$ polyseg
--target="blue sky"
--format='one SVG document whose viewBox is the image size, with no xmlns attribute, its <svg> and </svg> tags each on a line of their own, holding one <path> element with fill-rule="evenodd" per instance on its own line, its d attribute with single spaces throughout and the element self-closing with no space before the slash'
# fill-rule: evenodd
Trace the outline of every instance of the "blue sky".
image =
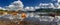
<svg viewBox="0 0 60 25">
<path fill-rule="evenodd" d="M 56 0 L 20 0 L 23 2 L 24 6 L 37 6 L 41 3 L 56 3 L 58 1 Z M 2 7 L 7 6 L 13 2 L 18 0 L 0 0 L 0 6 Z"/>
</svg>

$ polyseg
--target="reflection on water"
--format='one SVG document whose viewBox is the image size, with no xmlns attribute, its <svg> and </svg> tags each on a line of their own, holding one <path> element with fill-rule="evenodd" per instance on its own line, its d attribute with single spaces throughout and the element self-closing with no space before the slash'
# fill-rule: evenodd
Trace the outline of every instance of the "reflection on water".
<svg viewBox="0 0 60 25">
<path fill-rule="evenodd" d="M 33 13 L 25 13 L 27 14 L 26 17 L 26 18 L 30 17 L 34 17 L 39 19 L 41 21 L 53 21 L 54 17 L 48 16 L 41 16 L 37 14 Z M 21 14 L 19 14 L 15 16 L 14 16 L 10 14 L 6 15 L 1 15 L 0 17 L 12 19 L 22 19 L 21 16 Z M 58 18 L 56 15 L 56 18 L 60 19 L 58 15 Z"/>
<path fill-rule="evenodd" d="M 6 19 L 6 18 L 10 20 L 16 19 L 20 19 L 25 21 L 36 22 L 42 22 L 43 24 L 43 21 L 48 22 L 53 22 L 51 21 L 58 22 L 58 24 L 60 24 L 59 19 L 60 21 L 60 16 L 56 16 L 55 18 L 50 16 L 41 16 L 35 13 L 26 13 L 26 18 L 25 19 L 21 18 L 21 14 L 17 14 L 16 16 L 11 15 L 13 14 L 4 15 L 0 15 L 1 20 L 2 18 Z M 43 14 L 44 14 L 44 13 L 43 12 Z M 47 24 L 48 24 L 48 23 L 47 22 Z"/>
</svg>

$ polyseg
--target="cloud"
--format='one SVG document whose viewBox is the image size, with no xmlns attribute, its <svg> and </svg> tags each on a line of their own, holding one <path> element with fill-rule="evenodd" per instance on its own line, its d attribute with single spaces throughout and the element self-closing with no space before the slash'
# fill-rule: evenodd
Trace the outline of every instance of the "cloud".
<svg viewBox="0 0 60 25">
<path fill-rule="evenodd" d="M 55 3 L 55 9 L 60 9 L 60 4 L 59 3 Z"/>
<path fill-rule="evenodd" d="M 20 10 L 24 11 L 24 9 L 27 11 L 35 11 L 35 9 L 39 9 L 40 7 L 39 6 L 31 7 L 27 7 L 23 8 L 24 6 L 22 2 L 20 1 L 16 1 L 12 2 L 9 6 L 5 6 L 7 7 L 3 9 L 10 10 L 16 10 L 14 11 Z"/>
<path fill-rule="evenodd" d="M 0 9 L 3 9 L 1 6 Z"/>
<path fill-rule="evenodd" d="M 25 7 L 25 10 L 28 11 L 29 9 L 29 7 Z"/>
<path fill-rule="evenodd" d="M 30 7 L 31 12 L 32 11 L 35 11 L 35 8 L 34 7 Z"/>
<path fill-rule="evenodd" d="M 54 8 L 56 7 L 52 4 L 54 3 L 50 3 L 49 9 L 50 8 Z"/>
<path fill-rule="evenodd" d="M 7 6 L 10 8 L 14 8 L 16 6 L 12 5 Z"/>
<path fill-rule="evenodd" d="M 41 3 L 39 4 L 40 8 L 54 8 L 54 7 L 53 3 Z"/>
<path fill-rule="evenodd" d="M 35 8 L 33 7 L 25 7 L 25 10 L 28 11 L 35 11 Z"/>
<path fill-rule="evenodd" d="M 27 6 L 29 7 L 25 7 L 25 10 L 28 11 L 35 11 L 36 9 L 45 8 L 54 8 L 56 7 L 52 4 L 54 3 L 40 3 L 39 6 L 31 7 Z"/>
<path fill-rule="evenodd" d="M 55 3 L 56 5 L 56 9 L 60 9 L 60 4 L 59 3 Z"/>
<path fill-rule="evenodd" d="M 38 6 L 33 7 L 36 9 L 40 9 L 40 7 Z"/>
<path fill-rule="evenodd" d="M 57 1 L 60 2 L 60 0 Z"/>
<path fill-rule="evenodd" d="M 5 10 L 7 10 L 5 8 L 1 7 L 0 8 L 0 9 Z"/>
<path fill-rule="evenodd" d="M 20 1 L 16 1 L 12 2 L 9 6 L 6 7 L 8 8 L 4 8 L 8 10 L 13 10 L 17 11 L 17 10 L 28 11 L 35 11 L 37 9 L 44 8 L 48 8 L 49 7 L 50 8 L 54 8 L 54 5 L 51 3 L 40 3 L 39 6 L 31 7 L 28 6 L 28 7 L 23 8 L 24 6 L 22 2 Z M 48 7 L 43 7 L 46 6 L 47 4 L 47 6 Z M 57 5 L 58 5 L 58 4 L 57 3 Z M 24 10 L 24 9 L 25 9 L 26 10 Z"/>
<path fill-rule="evenodd" d="M 8 10 L 23 10 L 23 6 L 24 6 L 22 2 L 20 1 L 13 1 L 15 2 L 11 3 L 11 5 L 7 6 L 11 9 Z"/>
</svg>

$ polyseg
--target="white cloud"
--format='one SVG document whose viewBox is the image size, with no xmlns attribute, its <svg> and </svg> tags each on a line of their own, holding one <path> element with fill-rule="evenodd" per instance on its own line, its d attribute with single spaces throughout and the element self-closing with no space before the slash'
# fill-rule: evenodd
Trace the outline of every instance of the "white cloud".
<svg viewBox="0 0 60 25">
<path fill-rule="evenodd" d="M 40 7 L 39 6 L 35 6 L 35 9 L 40 9 Z"/>
<path fill-rule="evenodd" d="M 24 10 L 23 6 L 24 8 L 24 6 L 22 2 L 20 1 L 15 1 L 12 3 L 8 6 L 7 5 L 8 9 L 9 10 Z M 34 10 L 39 9 L 42 8 L 40 7 L 45 8 L 41 6 L 45 6 L 43 5 L 47 6 L 45 5 L 50 5 L 49 9 L 50 8 L 55 6 L 51 3 L 40 3 L 39 6 L 31 7 L 27 6 L 29 7 L 25 7 L 25 10 L 28 11 L 36 11 Z M 58 4 L 57 3 L 57 5 L 58 5 Z"/>
<path fill-rule="evenodd" d="M 56 3 L 56 7 L 57 5 L 56 9 L 60 9 L 60 4 L 58 3 Z"/>
<path fill-rule="evenodd" d="M 60 4 L 58 8 L 59 10 L 60 8 Z"/>
<path fill-rule="evenodd" d="M 55 8 L 53 4 L 54 3 L 50 3 L 50 7 L 48 8 Z"/>
<path fill-rule="evenodd" d="M 23 10 L 23 3 L 20 1 L 13 1 L 15 2 L 11 3 L 11 5 L 7 6 L 11 9 L 8 10 Z"/>
<path fill-rule="evenodd" d="M 11 10 L 16 10 L 14 11 L 20 10 L 24 10 L 23 6 L 24 6 L 22 2 L 20 1 L 15 1 L 8 6 L 5 7 L 8 7 L 3 9 Z M 38 7 L 37 6 L 35 7 L 25 7 L 25 10 L 28 11 L 35 11 L 35 8 L 37 9 Z M 2 9 L 4 8 L 0 8 Z M 8 8 L 9 9 L 7 9 L 7 8 Z"/>
<path fill-rule="evenodd" d="M 29 7 L 25 7 L 25 10 L 28 11 L 29 9 Z"/>
<path fill-rule="evenodd" d="M 53 3 L 41 3 L 39 4 L 40 8 L 54 8 L 54 7 Z"/>
<path fill-rule="evenodd" d="M 56 5 L 55 9 L 60 9 L 60 4 L 59 3 L 55 3 L 55 7 Z"/>
<path fill-rule="evenodd" d="M 60 9 L 60 4 L 59 7 L 56 9 Z"/>
<path fill-rule="evenodd" d="M 25 7 L 25 10 L 28 11 L 35 11 L 35 8 L 33 7 Z"/>
<path fill-rule="evenodd" d="M 31 12 L 32 11 L 35 11 L 35 8 L 34 7 L 30 7 Z"/>
<path fill-rule="evenodd" d="M 0 9 L 3 9 L 1 6 Z"/>
<path fill-rule="evenodd" d="M 16 6 L 12 5 L 7 6 L 10 8 L 14 8 Z"/>
<path fill-rule="evenodd" d="M 60 2 L 60 0 L 57 1 Z"/>
<path fill-rule="evenodd" d="M 5 8 L 1 7 L 0 8 L 0 9 L 5 10 L 7 10 Z"/>
</svg>

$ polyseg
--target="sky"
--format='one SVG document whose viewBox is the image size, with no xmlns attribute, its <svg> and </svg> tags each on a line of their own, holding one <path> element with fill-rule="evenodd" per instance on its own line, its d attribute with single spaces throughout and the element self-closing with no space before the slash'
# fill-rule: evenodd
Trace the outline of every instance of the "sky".
<svg viewBox="0 0 60 25">
<path fill-rule="evenodd" d="M 41 3 L 56 3 L 58 1 L 56 0 L 21 0 L 22 4 L 23 2 L 24 7 L 29 6 L 37 6 Z M 16 1 L 18 0 L 0 0 L 0 7 L 2 7 L 10 5 L 12 2 Z"/>
</svg>

